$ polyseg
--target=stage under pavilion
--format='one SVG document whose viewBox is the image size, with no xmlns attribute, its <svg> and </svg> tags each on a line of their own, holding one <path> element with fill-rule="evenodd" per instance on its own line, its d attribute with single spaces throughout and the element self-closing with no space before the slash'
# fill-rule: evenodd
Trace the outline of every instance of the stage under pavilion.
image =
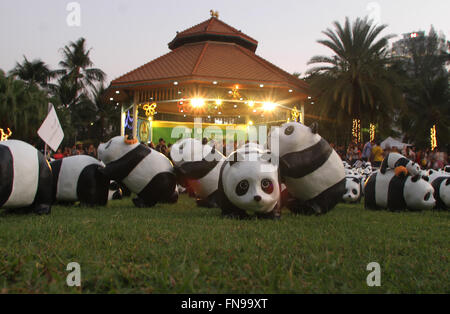
<svg viewBox="0 0 450 314">
<path fill-rule="evenodd" d="M 143 143 L 156 142 L 163 137 L 167 143 L 174 143 L 178 138 L 171 135 L 174 127 L 183 126 L 194 129 L 194 119 L 201 118 L 203 130 L 210 125 L 224 130 L 228 127 L 232 127 L 240 132 L 247 133 L 249 126 L 265 125 L 269 127 L 294 120 L 303 122 L 305 107 L 308 96 L 308 85 L 296 76 L 290 74 L 255 54 L 258 44 L 256 40 L 220 20 L 215 12 L 209 19 L 177 34 L 169 44 L 170 52 L 112 81 L 107 91 L 107 96 L 113 105 L 122 106 L 121 135 L 129 134 Z"/>
</svg>

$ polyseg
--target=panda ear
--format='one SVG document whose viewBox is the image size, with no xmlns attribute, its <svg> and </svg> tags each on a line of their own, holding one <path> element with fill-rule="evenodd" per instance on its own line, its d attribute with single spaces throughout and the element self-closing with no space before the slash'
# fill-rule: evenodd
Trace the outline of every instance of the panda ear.
<svg viewBox="0 0 450 314">
<path fill-rule="evenodd" d="M 310 128 L 312 133 L 315 134 L 319 133 L 318 132 L 318 124 L 317 122 L 313 122 L 309 128 Z"/>
<path fill-rule="evenodd" d="M 423 179 L 428 182 L 429 182 L 429 177 L 427 176 L 422 176 L 422 180 Z"/>
<path fill-rule="evenodd" d="M 417 175 L 413 176 L 411 180 L 413 181 L 411 182 L 416 182 L 420 179 L 420 175 Z"/>
</svg>

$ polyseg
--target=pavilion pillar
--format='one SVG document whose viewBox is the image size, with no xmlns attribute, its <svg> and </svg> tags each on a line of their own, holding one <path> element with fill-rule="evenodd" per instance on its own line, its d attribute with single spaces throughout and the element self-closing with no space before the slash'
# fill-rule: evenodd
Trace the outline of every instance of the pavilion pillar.
<svg viewBox="0 0 450 314">
<path fill-rule="evenodd" d="M 133 139 L 137 139 L 137 135 L 138 117 L 138 113 L 139 97 L 139 93 L 137 90 L 134 94 L 133 109 L 133 122 L 132 135 Z"/>
<path fill-rule="evenodd" d="M 120 128 L 121 126 L 120 132 L 120 136 L 125 136 L 125 124 L 126 114 L 125 109 L 123 103 L 121 106 L 121 121 Z"/>
</svg>

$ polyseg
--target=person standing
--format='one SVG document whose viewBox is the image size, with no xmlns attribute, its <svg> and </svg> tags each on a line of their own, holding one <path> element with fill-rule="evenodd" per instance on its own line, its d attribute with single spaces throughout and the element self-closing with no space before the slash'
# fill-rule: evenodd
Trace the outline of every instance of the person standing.
<svg viewBox="0 0 450 314">
<path fill-rule="evenodd" d="M 371 156 L 372 150 L 372 149 L 374 142 L 372 141 L 368 141 L 364 146 L 362 152 L 362 156 L 361 156 L 363 161 L 365 162 L 369 161 Z"/>
<path fill-rule="evenodd" d="M 373 166 L 377 168 L 379 168 L 380 167 L 384 157 L 383 156 L 384 151 L 383 150 L 380 145 L 380 143 L 378 140 L 375 145 L 372 149 Z"/>
</svg>

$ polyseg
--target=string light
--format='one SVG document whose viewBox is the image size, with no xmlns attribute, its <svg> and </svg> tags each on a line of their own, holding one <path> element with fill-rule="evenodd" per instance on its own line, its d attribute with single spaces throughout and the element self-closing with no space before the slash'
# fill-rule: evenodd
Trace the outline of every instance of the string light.
<svg viewBox="0 0 450 314">
<path fill-rule="evenodd" d="M 353 119 L 353 123 L 352 132 L 353 140 L 356 144 L 361 142 L 361 120 L 359 119 Z"/>
<path fill-rule="evenodd" d="M 434 124 L 433 127 L 431 129 L 431 150 L 433 151 L 437 146 L 436 132 L 436 128 Z"/>
<path fill-rule="evenodd" d="M 375 137 L 375 124 L 372 124 L 371 122 L 370 127 L 370 140 L 371 142 L 374 141 Z"/>
<path fill-rule="evenodd" d="M 7 129 L 8 133 L 5 133 L 3 129 L 0 128 L 0 141 L 4 141 L 8 140 L 8 138 L 12 135 L 12 131 L 8 128 Z"/>
</svg>

